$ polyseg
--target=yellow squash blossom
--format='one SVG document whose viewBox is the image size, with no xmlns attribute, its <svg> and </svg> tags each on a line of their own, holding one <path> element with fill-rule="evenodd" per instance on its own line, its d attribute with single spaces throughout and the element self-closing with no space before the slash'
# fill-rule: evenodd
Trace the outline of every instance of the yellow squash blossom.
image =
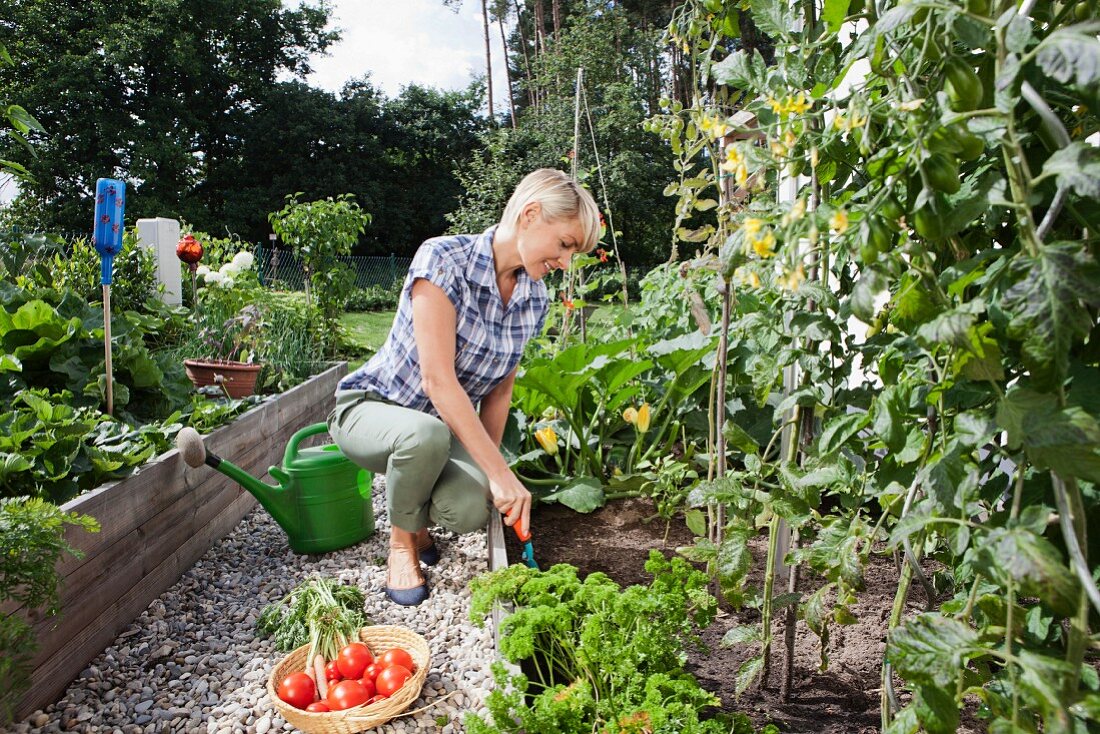
<svg viewBox="0 0 1100 734">
<path fill-rule="evenodd" d="M 537 441 L 546 453 L 552 456 L 557 454 L 559 449 L 558 444 L 558 438 L 553 428 L 549 426 L 534 431 L 534 435 Z"/>
<path fill-rule="evenodd" d="M 636 409 L 632 407 L 628 407 L 623 411 L 622 416 L 624 420 L 628 423 L 632 424 L 636 423 L 638 417 L 638 413 Z"/>
<path fill-rule="evenodd" d="M 637 412 L 637 416 L 636 427 L 639 432 L 643 433 L 647 432 L 650 426 L 650 407 L 648 403 L 643 403 Z"/>
</svg>

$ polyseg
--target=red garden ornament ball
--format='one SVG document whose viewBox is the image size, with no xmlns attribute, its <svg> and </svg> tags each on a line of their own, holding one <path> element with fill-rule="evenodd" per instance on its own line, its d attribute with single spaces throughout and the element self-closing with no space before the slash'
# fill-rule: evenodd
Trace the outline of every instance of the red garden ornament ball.
<svg viewBox="0 0 1100 734">
<path fill-rule="evenodd" d="M 183 262 L 188 264 L 192 273 L 197 269 L 197 265 L 204 253 L 201 243 L 191 234 L 187 234 L 179 240 L 176 250 L 177 257 Z"/>
</svg>

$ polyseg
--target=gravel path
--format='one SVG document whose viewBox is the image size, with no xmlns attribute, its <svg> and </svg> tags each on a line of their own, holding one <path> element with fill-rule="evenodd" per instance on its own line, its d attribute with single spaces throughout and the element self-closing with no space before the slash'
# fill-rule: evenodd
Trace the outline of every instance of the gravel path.
<svg viewBox="0 0 1100 734">
<path fill-rule="evenodd" d="M 383 594 L 388 528 L 380 477 L 375 483 L 374 508 L 378 533 L 359 545 L 322 556 L 298 556 L 289 550 L 284 532 L 259 506 L 226 537 L 212 548 L 176 584 L 157 599 L 71 684 L 60 700 L 15 725 L 11 732 L 191 732 L 218 734 L 295 731 L 268 702 L 265 686 L 268 675 L 283 655 L 270 640 L 257 640 L 253 625 L 262 606 L 280 598 L 313 572 L 360 585 L 367 597 L 366 615 L 372 623 L 403 625 L 423 635 L 431 648 L 432 664 L 422 695 L 410 708 L 418 709 L 456 690 L 452 697 L 420 714 L 396 719 L 371 731 L 388 733 L 416 731 L 461 732 L 464 711 L 480 710 L 492 683 L 489 667 L 495 656 L 489 623 L 478 629 L 469 620 L 469 581 L 488 567 L 485 533 L 461 536 L 433 531 L 443 559 L 427 573 L 432 596 L 421 606 L 409 609 L 392 603 Z"/>
</svg>

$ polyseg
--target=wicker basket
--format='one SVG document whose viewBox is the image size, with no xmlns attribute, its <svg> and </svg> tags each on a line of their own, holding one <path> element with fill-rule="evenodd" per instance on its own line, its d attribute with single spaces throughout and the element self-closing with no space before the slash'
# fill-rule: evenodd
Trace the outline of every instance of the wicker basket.
<svg viewBox="0 0 1100 734">
<path fill-rule="evenodd" d="M 276 691 L 278 684 L 289 674 L 305 670 L 308 645 L 300 647 L 292 652 L 275 667 L 268 679 L 267 686 L 268 696 L 281 715 L 290 723 L 307 734 L 351 734 L 364 731 L 382 724 L 402 714 L 419 695 L 426 678 L 430 663 L 429 647 L 423 637 L 403 627 L 379 625 L 361 628 L 358 638 L 368 646 L 376 657 L 393 647 L 402 647 L 412 656 L 415 666 L 413 676 L 391 697 L 373 704 L 328 713 L 313 713 L 293 707 L 280 699 Z"/>
</svg>

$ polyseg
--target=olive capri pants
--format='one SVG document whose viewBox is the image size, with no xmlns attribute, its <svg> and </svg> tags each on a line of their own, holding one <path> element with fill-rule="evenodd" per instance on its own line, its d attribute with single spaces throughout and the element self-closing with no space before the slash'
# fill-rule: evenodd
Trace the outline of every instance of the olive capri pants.
<svg viewBox="0 0 1100 734">
<path fill-rule="evenodd" d="M 353 390 L 338 393 L 336 407 L 328 419 L 330 434 L 343 453 L 355 463 L 386 478 L 387 508 L 391 524 L 409 532 L 415 532 L 430 525 L 438 525 L 457 533 L 468 533 L 485 527 L 489 517 L 489 481 L 485 474 L 441 420 L 429 414 L 396 405 L 366 391 Z"/>
</svg>

